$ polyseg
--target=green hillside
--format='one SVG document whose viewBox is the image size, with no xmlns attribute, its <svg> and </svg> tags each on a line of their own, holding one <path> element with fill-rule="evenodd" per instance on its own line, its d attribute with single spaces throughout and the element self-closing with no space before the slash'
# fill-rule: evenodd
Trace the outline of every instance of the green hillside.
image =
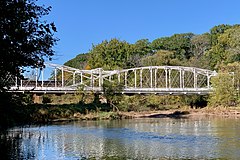
<svg viewBox="0 0 240 160">
<path fill-rule="evenodd" d="M 105 40 L 101 43 L 93 46 L 88 53 L 78 55 L 73 59 L 64 64 L 75 68 L 84 69 L 102 68 L 106 70 L 129 68 L 144 66 L 158 66 L 167 65 L 190 66 L 218 71 L 218 76 L 213 78 L 211 83 L 214 88 L 214 93 L 207 97 L 206 96 L 204 101 L 200 95 L 195 100 L 191 97 L 191 103 L 205 103 L 206 101 L 212 106 L 235 106 L 239 104 L 240 98 L 240 25 L 226 25 L 222 24 L 211 28 L 209 32 L 199 35 L 191 33 L 187 33 L 175 34 L 169 37 L 161 37 L 156 39 L 151 42 L 147 39 L 141 39 L 132 44 L 126 41 L 117 39 Z M 184 102 L 184 104 L 188 104 L 188 102 Z"/>
<path fill-rule="evenodd" d="M 151 42 L 147 39 L 143 39 L 139 40 L 133 44 L 131 44 L 126 41 L 117 39 L 105 40 L 101 43 L 93 46 L 88 53 L 78 55 L 73 59 L 65 63 L 65 65 L 81 69 L 83 69 L 87 66 L 91 68 L 96 68 L 101 67 L 104 69 L 112 69 L 129 68 L 141 66 L 162 65 L 177 65 L 192 66 L 214 70 L 220 70 L 223 66 L 240 61 L 239 51 L 240 43 L 240 25 L 219 25 L 210 29 L 209 32 L 199 35 L 191 33 L 187 33 L 175 34 L 169 37 L 161 37 L 156 39 Z"/>
</svg>

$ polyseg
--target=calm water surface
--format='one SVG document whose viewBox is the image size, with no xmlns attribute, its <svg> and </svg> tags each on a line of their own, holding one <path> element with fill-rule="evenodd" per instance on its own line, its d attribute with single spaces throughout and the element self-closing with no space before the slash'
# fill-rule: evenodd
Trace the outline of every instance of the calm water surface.
<svg viewBox="0 0 240 160">
<path fill-rule="evenodd" d="M 26 128 L 17 128 L 10 130 L 7 139 L 11 149 L 7 155 L 12 159 L 44 159 L 49 160 L 65 159 L 69 160 L 80 159 L 219 159 L 240 159 L 240 126 L 239 119 L 232 119 L 216 118 L 200 117 L 202 118 L 178 119 L 135 119 L 125 120 L 103 121 L 90 121 L 63 123 L 45 126 L 33 126 Z"/>
</svg>

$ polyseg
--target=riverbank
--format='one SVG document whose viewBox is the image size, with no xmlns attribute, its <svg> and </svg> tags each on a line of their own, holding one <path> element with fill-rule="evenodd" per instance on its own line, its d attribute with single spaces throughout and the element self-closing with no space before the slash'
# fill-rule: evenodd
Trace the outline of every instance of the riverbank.
<svg viewBox="0 0 240 160">
<path fill-rule="evenodd" d="M 184 118 L 210 116 L 219 116 L 227 118 L 240 118 L 240 107 L 226 107 L 228 108 L 219 107 L 215 108 L 209 107 L 194 109 L 188 106 L 187 107 L 175 106 L 163 106 L 164 109 L 151 109 L 139 111 L 122 111 L 117 109 L 116 108 L 114 112 L 113 109 L 105 104 L 100 105 L 84 104 L 66 104 L 62 105 L 44 104 L 32 104 L 16 107 L 15 112 L 13 112 L 14 116 L 8 116 L 6 120 L 11 120 L 12 123 L 7 123 L 7 126 L 2 120 L 2 124 L 1 129 L 5 130 L 7 128 L 15 126 L 30 124 L 43 124 L 62 121 L 70 121 L 93 120 L 107 120 L 122 119 L 145 118 Z"/>
<path fill-rule="evenodd" d="M 154 118 L 187 118 L 201 116 L 218 116 L 228 118 L 240 118 L 240 108 L 230 108 L 232 107 L 226 108 L 220 108 L 222 107 L 216 108 L 212 108 L 206 107 L 204 108 L 198 109 L 184 108 L 168 110 L 153 111 L 143 112 L 122 112 L 121 114 L 128 116 L 126 117 L 139 118 L 143 118 L 147 117 Z"/>
<path fill-rule="evenodd" d="M 116 111 L 118 112 L 94 112 L 86 114 L 76 113 L 72 116 L 68 118 L 60 118 L 50 120 L 53 122 L 60 121 L 64 121 L 85 120 L 106 120 L 121 119 L 125 119 L 146 118 L 184 118 L 205 117 L 214 117 L 214 116 L 226 118 L 240 118 L 240 108 L 209 108 L 205 107 L 207 108 L 198 109 L 182 108 L 178 109 L 162 110 L 135 112 L 134 111 L 128 112 Z"/>
<path fill-rule="evenodd" d="M 205 107 L 207 108 L 197 109 L 181 109 L 164 110 L 156 111 L 138 112 L 120 112 L 120 114 L 126 117 L 137 118 L 187 118 L 201 116 L 218 116 L 228 118 L 240 118 L 240 108 L 214 108 L 214 109 Z"/>
</svg>

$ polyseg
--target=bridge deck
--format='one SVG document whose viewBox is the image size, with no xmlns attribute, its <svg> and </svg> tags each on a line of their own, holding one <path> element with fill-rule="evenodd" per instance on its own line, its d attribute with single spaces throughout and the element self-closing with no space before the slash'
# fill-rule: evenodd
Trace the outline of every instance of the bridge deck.
<svg viewBox="0 0 240 160">
<path fill-rule="evenodd" d="M 211 93 L 212 89 L 210 88 L 125 88 L 119 93 L 126 94 L 168 94 L 173 95 L 192 94 L 207 94 Z M 72 93 L 77 93 L 77 89 L 76 88 L 64 87 L 21 87 L 23 88 L 12 87 L 11 90 L 13 92 L 32 93 L 52 94 L 65 94 L 69 93 L 74 94 Z M 103 93 L 103 92 L 102 88 L 98 87 L 88 87 L 83 90 L 85 91 L 89 91 L 97 93 Z"/>
</svg>

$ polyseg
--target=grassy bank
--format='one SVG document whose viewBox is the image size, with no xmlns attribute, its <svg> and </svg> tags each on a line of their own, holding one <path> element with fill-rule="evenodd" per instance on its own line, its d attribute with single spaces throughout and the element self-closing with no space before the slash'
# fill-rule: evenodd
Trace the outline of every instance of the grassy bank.
<svg viewBox="0 0 240 160">
<path fill-rule="evenodd" d="M 119 116 L 117 112 L 114 112 L 110 111 L 108 106 L 106 105 L 98 105 L 98 106 L 91 104 L 67 104 L 61 105 L 43 104 L 32 104 L 34 105 L 29 105 L 28 108 L 29 116 L 31 120 L 31 122 L 38 123 L 44 123 L 53 121 L 70 120 L 90 120 L 111 119 L 121 119 L 120 114 Z"/>
<path fill-rule="evenodd" d="M 6 94 L 1 96 L 0 102 L 0 129 L 8 128 L 13 126 L 37 123 L 47 123 L 55 121 L 88 120 L 117 119 L 148 117 L 171 117 L 175 118 L 197 114 L 206 115 L 212 115 L 233 116 L 240 115 L 240 107 L 214 107 L 206 106 L 207 103 L 204 96 L 172 96 L 168 95 L 164 96 L 152 95 L 135 95 L 127 96 L 127 95 L 116 97 L 112 104 L 101 102 L 99 96 L 93 95 L 84 95 L 79 100 L 79 95 L 63 95 L 62 97 L 56 96 L 50 96 L 44 95 L 44 104 L 33 104 L 29 96 L 23 95 L 10 95 Z"/>
<path fill-rule="evenodd" d="M 107 119 L 109 120 L 118 119 L 141 118 L 145 117 L 156 118 L 178 118 L 190 116 L 197 116 L 201 115 L 210 116 L 235 117 L 240 117 L 240 107 L 228 107 L 230 108 L 220 107 L 215 108 L 207 107 L 203 108 L 193 109 L 189 106 L 183 106 L 181 107 L 177 106 L 173 106 L 165 107 L 161 110 L 157 110 L 151 109 L 139 111 L 112 111 L 106 104 L 99 106 L 95 106 L 91 104 L 84 105 L 80 104 L 67 104 L 63 105 L 41 104 L 34 104 L 25 106 L 23 111 L 24 113 L 23 123 L 47 123 L 57 121 L 61 121 L 84 120 L 103 120 Z"/>
</svg>

